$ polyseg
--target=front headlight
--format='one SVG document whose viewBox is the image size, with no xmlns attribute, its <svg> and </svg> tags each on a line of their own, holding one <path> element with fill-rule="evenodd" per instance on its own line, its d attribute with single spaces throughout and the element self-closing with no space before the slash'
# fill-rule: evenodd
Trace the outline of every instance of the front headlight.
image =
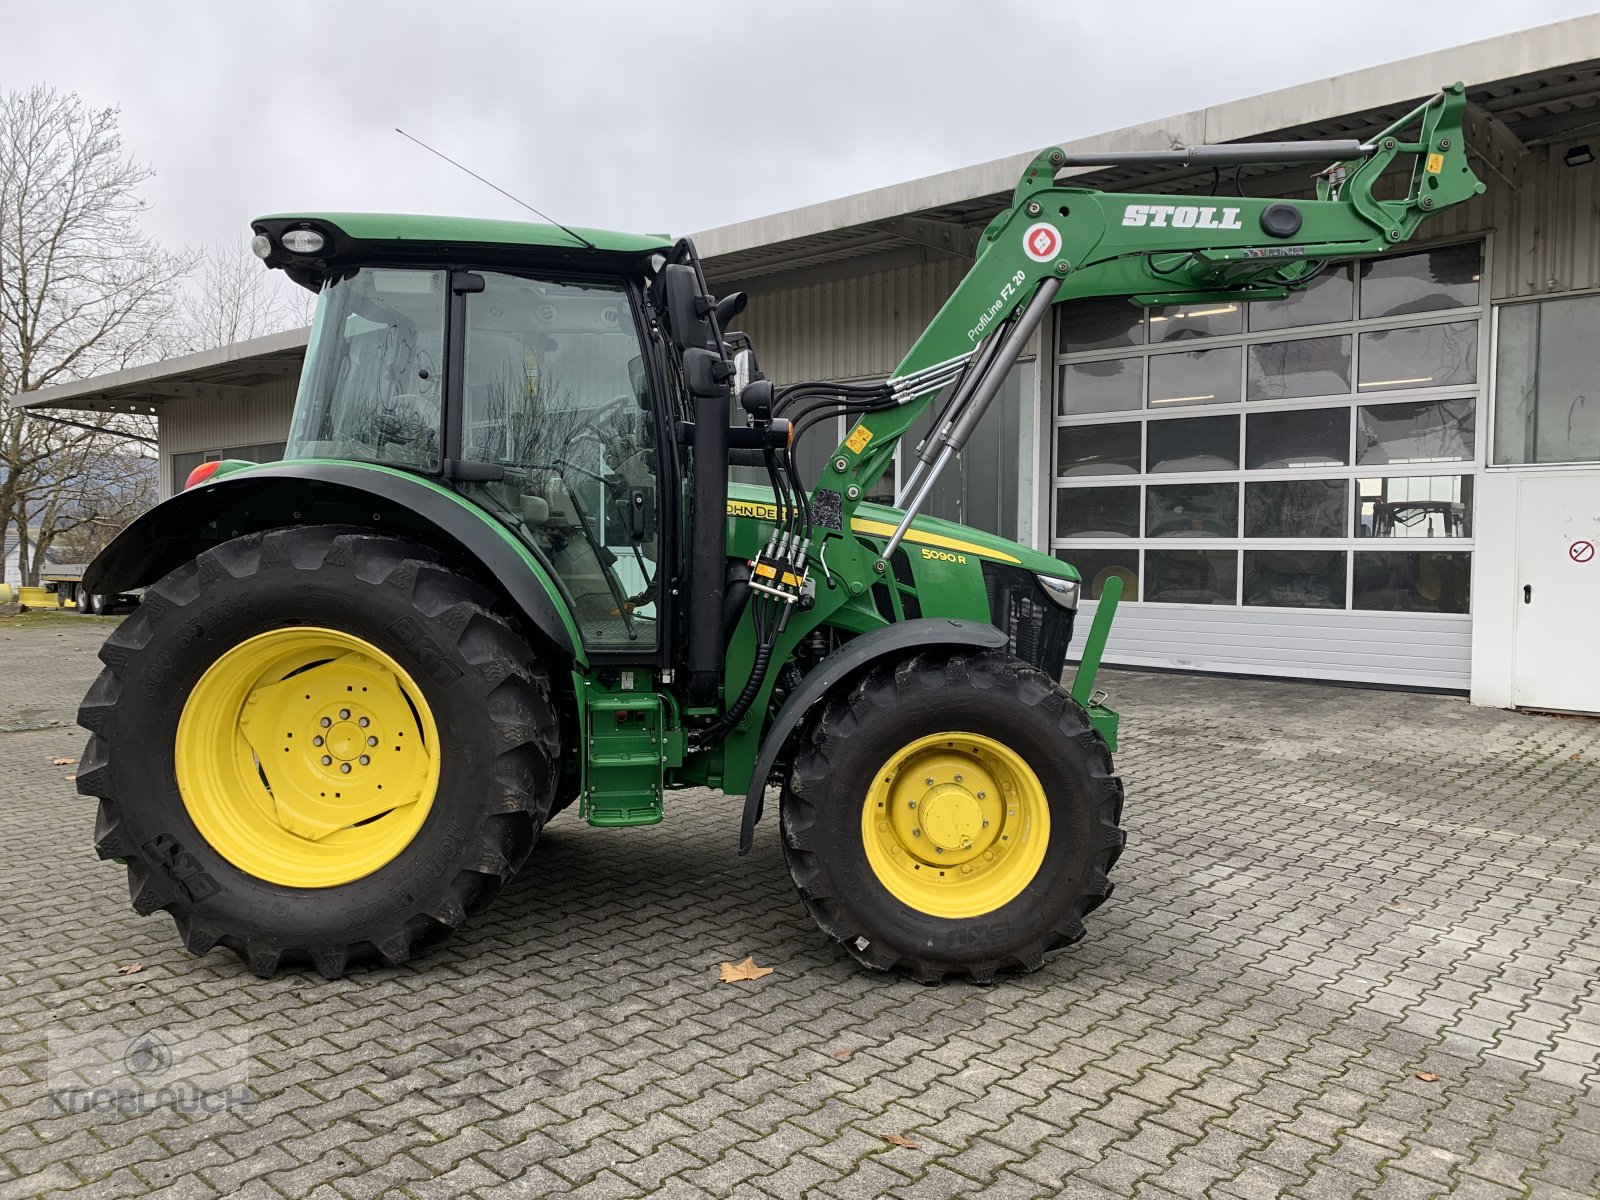
<svg viewBox="0 0 1600 1200">
<path fill-rule="evenodd" d="M 1058 607 L 1075 612 L 1079 603 L 1081 586 L 1078 581 L 1043 575 L 1036 575 L 1037 579 L 1046 594 Z"/>
<path fill-rule="evenodd" d="M 280 236 L 280 242 L 287 251 L 294 254 L 314 254 L 322 249 L 326 240 L 322 232 L 312 229 L 303 228 L 287 230 Z"/>
</svg>

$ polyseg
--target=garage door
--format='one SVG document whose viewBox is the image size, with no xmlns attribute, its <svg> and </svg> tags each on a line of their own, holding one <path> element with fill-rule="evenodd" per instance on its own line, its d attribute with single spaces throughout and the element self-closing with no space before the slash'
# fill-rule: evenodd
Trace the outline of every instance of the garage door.
<svg viewBox="0 0 1600 1200">
<path fill-rule="evenodd" d="M 1091 602 L 1113 575 L 1123 577 L 1127 603 L 1108 652 L 1109 661 L 1138 665 L 1458 688 L 1469 684 L 1474 461 L 1481 392 L 1482 243 L 1443 246 L 1326 272 L 1304 291 L 1278 302 L 1193 304 L 1143 310 L 1121 301 L 1083 301 L 1060 308 L 1053 406 L 1052 548 L 1081 570 Z"/>
</svg>

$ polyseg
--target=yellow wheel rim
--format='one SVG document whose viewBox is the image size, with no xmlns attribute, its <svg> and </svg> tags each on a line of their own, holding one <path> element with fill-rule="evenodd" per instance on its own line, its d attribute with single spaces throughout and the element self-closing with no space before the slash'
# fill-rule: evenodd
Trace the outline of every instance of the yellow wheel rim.
<svg viewBox="0 0 1600 1200">
<path fill-rule="evenodd" d="M 948 732 L 924 736 L 903 747 L 880 768 L 868 790 L 862 812 L 862 835 L 869 864 L 880 883 L 901 902 L 925 914 L 950 919 L 973 917 L 996 910 L 1017 897 L 1036 876 L 1043 861 L 1050 833 L 1049 805 L 1041 783 L 1023 758 L 1002 742 L 976 733 Z"/>
<path fill-rule="evenodd" d="M 230 648 L 207 669 L 184 704 L 175 744 L 176 777 L 181 797 L 201 836 L 227 861 L 253 877 L 291 887 L 326 888 L 359 879 L 388 863 L 414 839 L 434 801 L 439 775 L 439 736 L 430 708 L 414 681 L 389 655 L 356 636 L 326 628 L 292 627 L 259 634 Z"/>
</svg>

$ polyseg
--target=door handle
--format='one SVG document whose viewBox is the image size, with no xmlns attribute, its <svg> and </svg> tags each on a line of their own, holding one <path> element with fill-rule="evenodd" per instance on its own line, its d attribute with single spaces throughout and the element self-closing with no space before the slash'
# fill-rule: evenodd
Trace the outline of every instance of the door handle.
<svg viewBox="0 0 1600 1200">
<path fill-rule="evenodd" d="M 647 531 L 646 495 L 642 488 L 633 488 L 629 496 L 631 540 L 636 543 L 644 542 Z"/>
<path fill-rule="evenodd" d="M 1524 600 L 1524 604 L 1531 604 L 1532 590 L 1531 584 L 1526 584 L 1523 586 Z"/>
</svg>

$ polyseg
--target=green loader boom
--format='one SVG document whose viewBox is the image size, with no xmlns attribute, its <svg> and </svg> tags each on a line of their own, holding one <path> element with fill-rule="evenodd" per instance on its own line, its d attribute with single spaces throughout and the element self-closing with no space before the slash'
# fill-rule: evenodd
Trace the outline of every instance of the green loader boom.
<svg viewBox="0 0 1600 1200">
<path fill-rule="evenodd" d="M 1116 714 L 1095 685 L 1121 588 L 1115 581 L 1101 594 L 1070 685 L 1062 680 L 1082 587 L 1077 571 L 1046 553 L 920 512 L 1054 303 L 1112 296 L 1140 305 L 1284 298 L 1334 263 L 1391 254 L 1431 216 L 1481 193 L 1462 142 L 1463 88 L 1455 84 L 1365 141 L 1261 143 L 1075 157 L 1053 148 L 1037 155 L 981 238 L 972 268 L 887 380 L 851 385 L 766 380 L 748 338 L 731 330 L 746 298 L 712 296 L 693 243 L 561 226 L 376 214 L 279 214 L 254 223 L 256 253 L 320 295 L 284 463 L 205 463 L 182 493 L 139 519 L 93 562 L 83 583 L 92 594 L 146 589 L 144 605 L 110 637 L 79 720 L 91 733 L 77 788 L 98 799 L 97 850 L 126 865 L 136 908 L 172 914 L 190 951 L 230 947 L 261 975 L 301 962 L 332 978 L 364 958 L 396 964 L 455 929 L 526 862 L 545 823 L 570 804 L 593 826 L 619 828 L 660 822 L 667 791 L 700 786 L 744 796 L 739 850 L 750 851 L 769 785 L 779 788 L 782 854 L 820 926 L 859 962 L 929 980 L 1038 968 L 1048 950 L 1077 941 L 1123 847 Z M 1312 199 L 1112 194 L 1057 182 L 1071 167 L 1140 164 L 1323 163 Z M 939 401 L 893 506 L 873 502 L 899 441 Z M 845 414 L 855 419 L 816 480 L 800 478 L 796 446 Z M 737 464 L 765 483 L 731 481 Z"/>
</svg>

